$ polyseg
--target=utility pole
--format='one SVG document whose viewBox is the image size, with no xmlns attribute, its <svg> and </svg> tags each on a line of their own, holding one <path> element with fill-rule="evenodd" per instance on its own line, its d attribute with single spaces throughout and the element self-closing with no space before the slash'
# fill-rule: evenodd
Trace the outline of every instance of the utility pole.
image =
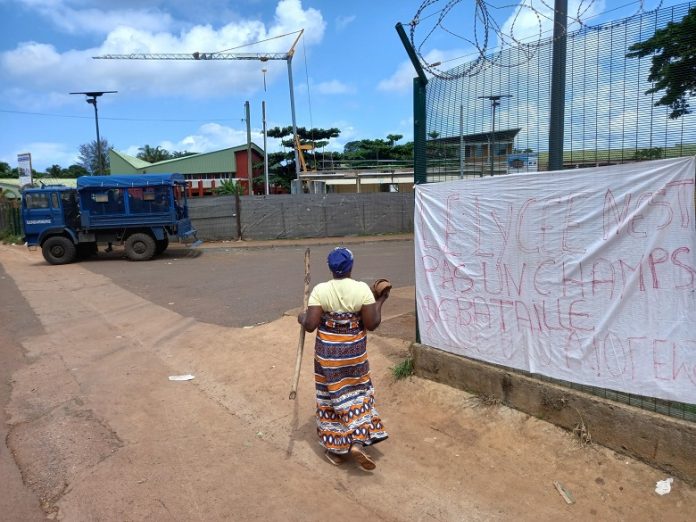
<svg viewBox="0 0 696 522">
<path fill-rule="evenodd" d="M 479 96 L 480 99 L 487 99 L 491 101 L 492 113 L 492 129 L 489 150 L 490 176 L 494 176 L 494 160 L 496 141 L 495 142 L 496 119 L 496 110 L 500 103 L 501 98 L 509 98 L 513 96 L 509 94 L 502 95 Z"/>
<path fill-rule="evenodd" d="M 101 151 L 101 143 L 100 139 L 98 119 L 97 98 L 108 93 L 117 93 L 117 91 L 91 91 L 89 92 L 71 92 L 70 95 L 79 94 L 86 95 L 87 97 L 86 102 L 94 107 L 96 131 L 97 157 L 97 175 L 103 175 L 103 163 Z"/>
<path fill-rule="evenodd" d="M 264 153 L 264 168 L 265 190 L 265 194 L 269 195 L 270 191 L 269 180 L 268 157 L 267 149 L 266 124 L 266 103 L 263 99 L 262 104 L 263 143 Z"/>
<path fill-rule="evenodd" d="M 267 141 L 266 112 L 266 104 L 265 99 L 262 102 L 262 115 L 263 137 L 264 161 L 265 194 L 269 195 L 270 191 L 269 178 L 268 159 L 267 146 Z M 266 75 L 267 69 L 262 67 L 263 78 L 264 92 L 264 98 L 266 91 Z"/>
<path fill-rule="evenodd" d="M 245 101 L 245 117 L 246 121 L 247 141 L 247 173 L 249 185 L 249 195 L 253 195 L 253 181 L 252 158 L 251 136 L 250 113 L 250 105 L 249 101 Z"/>
</svg>

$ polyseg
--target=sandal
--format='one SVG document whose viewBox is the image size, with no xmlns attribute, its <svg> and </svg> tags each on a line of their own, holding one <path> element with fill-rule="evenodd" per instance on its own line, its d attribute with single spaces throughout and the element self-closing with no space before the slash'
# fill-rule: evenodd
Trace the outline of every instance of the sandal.
<svg viewBox="0 0 696 522">
<path fill-rule="evenodd" d="M 376 463 L 365 453 L 354 444 L 350 449 L 350 453 L 357 462 L 361 468 L 366 471 L 373 471 L 376 467 Z"/>
<path fill-rule="evenodd" d="M 344 463 L 345 459 L 345 457 L 339 454 L 333 453 L 327 450 L 325 452 L 325 456 L 328 461 L 334 466 L 338 466 Z"/>
</svg>

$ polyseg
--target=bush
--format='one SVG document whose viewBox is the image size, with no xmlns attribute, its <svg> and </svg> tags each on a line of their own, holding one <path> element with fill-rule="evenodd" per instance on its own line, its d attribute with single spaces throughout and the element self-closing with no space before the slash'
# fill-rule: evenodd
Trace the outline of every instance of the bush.
<svg viewBox="0 0 696 522">
<path fill-rule="evenodd" d="M 0 230 L 0 243 L 7 244 L 23 244 L 22 236 L 15 234 L 10 231 L 6 230 Z"/>
</svg>

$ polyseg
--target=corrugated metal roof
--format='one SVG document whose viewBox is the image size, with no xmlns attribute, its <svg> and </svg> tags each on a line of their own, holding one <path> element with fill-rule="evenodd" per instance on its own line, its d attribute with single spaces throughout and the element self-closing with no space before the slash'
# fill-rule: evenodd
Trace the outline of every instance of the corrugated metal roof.
<svg viewBox="0 0 696 522">
<path fill-rule="evenodd" d="M 246 145 L 239 146 L 206 153 L 200 153 L 193 155 L 176 158 L 154 163 L 150 163 L 114 150 L 110 151 L 111 172 L 115 174 L 169 173 L 174 172 L 185 174 L 230 173 L 236 173 L 237 169 L 235 152 L 246 150 Z M 253 143 L 252 147 L 258 154 L 263 155 L 263 150 Z"/>
<path fill-rule="evenodd" d="M 118 159 L 134 168 L 144 168 L 149 167 L 150 163 L 146 161 L 140 159 L 112 149 L 109 151 L 110 157 L 110 167 L 113 172 L 119 172 L 113 168 L 114 164 L 114 159 Z"/>
</svg>

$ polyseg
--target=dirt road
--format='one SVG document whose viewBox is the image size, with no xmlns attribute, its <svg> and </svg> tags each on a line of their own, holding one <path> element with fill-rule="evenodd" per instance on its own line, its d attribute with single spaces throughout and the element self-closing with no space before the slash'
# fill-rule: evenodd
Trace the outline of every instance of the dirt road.
<svg viewBox="0 0 696 522">
<path fill-rule="evenodd" d="M 471 395 L 420 379 L 392 380 L 390 368 L 406 356 L 412 321 L 413 287 L 402 281 L 385 307 L 386 322 L 368 341 L 378 406 L 392 437 L 370 451 L 379 467 L 370 475 L 349 464 L 336 468 L 324 460 L 315 436 L 311 356 L 305 356 L 297 401 L 288 401 L 298 330 L 294 316 L 281 316 L 273 306 L 292 308 L 300 297 L 301 279 L 295 282 L 303 249 L 228 253 L 205 250 L 195 259 L 179 252 L 148 263 L 130 263 L 118 258 L 59 267 L 47 266 L 39 254 L 20 247 L 0 246 L 3 334 L 0 347 L 1 376 L 11 382 L 11 396 L 0 394 L 6 416 L 7 446 L 0 446 L 0 479 L 11 478 L 12 497 L 0 496 L 1 519 L 39 520 L 38 502 L 49 518 L 72 521 L 95 520 L 325 520 L 329 519 L 412 520 L 691 520 L 696 506 L 696 491 L 676 479 L 671 494 L 659 497 L 653 490 L 665 473 L 597 446 L 582 447 L 572 435 L 539 420 L 501 406 L 488 407 Z M 268 282 L 245 289 L 239 305 L 252 310 L 242 327 L 210 318 L 196 302 L 233 303 L 234 297 L 222 281 L 232 269 L 242 279 L 265 273 Z M 552 484 L 560 480 L 577 502 L 567 506 Z M 363 247 L 365 279 L 372 274 L 367 262 L 369 247 L 355 245 L 358 269 Z M 204 266 L 200 287 L 183 275 Z M 407 246 L 382 244 L 398 260 Z M 192 381 L 169 381 L 169 375 L 194 374 Z M 287 260 L 284 271 L 274 272 L 278 257 Z M 297 286 L 286 295 L 286 280 Z M 269 322 L 250 328 L 261 317 Z M 374 268 L 390 272 L 392 265 Z"/>
</svg>

